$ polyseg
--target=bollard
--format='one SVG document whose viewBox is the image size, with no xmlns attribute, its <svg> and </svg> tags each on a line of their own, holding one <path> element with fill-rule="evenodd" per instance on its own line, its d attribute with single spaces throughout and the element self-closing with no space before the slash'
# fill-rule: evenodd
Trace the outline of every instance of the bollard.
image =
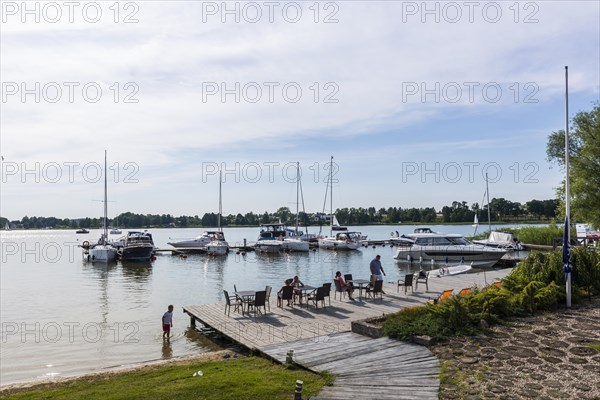
<svg viewBox="0 0 600 400">
<path fill-rule="evenodd" d="M 297 380 L 295 385 L 294 400 L 302 400 L 302 393 L 303 381 L 299 380 Z"/>
<path fill-rule="evenodd" d="M 294 362 L 293 361 L 293 350 L 289 350 L 287 353 L 286 358 L 286 363 L 285 361 L 286 367 L 290 367 L 292 366 Z"/>
</svg>

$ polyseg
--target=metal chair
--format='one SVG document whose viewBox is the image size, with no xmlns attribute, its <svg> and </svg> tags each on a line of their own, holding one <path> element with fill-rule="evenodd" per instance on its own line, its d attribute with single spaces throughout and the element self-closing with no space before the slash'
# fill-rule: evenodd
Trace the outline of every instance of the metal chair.
<svg viewBox="0 0 600 400">
<path fill-rule="evenodd" d="M 345 297 L 346 292 L 345 288 L 342 288 L 340 283 L 338 280 L 334 279 L 335 288 L 334 297 L 335 300 L 337 293 L 340 293 L 340 299 L 341 301 L 342 297 Z"/>
<path fill-rule="evenodd" d="M 353 279 L 353 278 L 352 274 L 344 274 L 344 280 L 345 282 L 352 281 Z"/>
<path fill-rule="evenodd" d="M 272 287 L 267 285 L 265 289 L 266 295 L 266 304 L 269 311 L 270 313 L 270 296 L 272 289 Z"/>
<path fill-rule="evenodd" d="M 288 304 L 293 308 L 293 303 L 294 291 L 292 286 L 283 286 L 277 295 L 278 295 L 277 303 L 278 307 L 284 308 L 283 307 L 283 300 L 288 300 Z"/>
<path fill-rule="evenodd" d="M 325 294 L 324 296 L 328 298 L 329 304 L 330 305 L 331 305 L 330 301 L 331 283 L 324 283 L 323 286 Z"/>
<path fill-rule="evenodd" d="M 266 303 L 266 291 L 257 291 L 255 294 L 254 299 L 249 302 L 249 309 L 250 307 L 254 308 L 255 314 L 256 316 L 258 312 L 260 312 L 259 307 L 263 307 L 264 309 L 264 314 L 268 313 L 267 312 Z"/>
<path fill-rule="evenodd" d="M 310 301 L 312 300 L 315 304 L 315 307 L 318 308 L 318 303 L 320 300 L 323 304 L 323 307 L 325 307 L 325 288 L 324 286 L 316 289 L 313 293 L 308 296 L 307 300 Z"/>
<path fill-rule="evenodd" d="M 382 301 L 383 297 L 383 281 L 381 280 L 376 280 L 372 288 L 371 287 L 367 287 L 366 294 L 369 295 L 373 296 L 373 300 L 375 297 L 378 293 L 379 294 Z"/>
<path fill-rule="evenodd" d="M 411 273 L 405 275 L 404 280 L 398 280 L 398 284 L 397 289 L 398 293 L 400 287 L 403 286 L 404 288 L 405 296 L 407 293 L 407 288 L 410 287 L 412 292 L 414 293 L 413 286 L 413 281 L 414 275 Z"/>
<path fill-rule="evenodd" d="M 421 283 L 425 283 L 426 287 L 426 292 L 428 292 L 428 283 L 429 271 L 420 270 L 418 273 L 417 278 L 415 284 L 415 289 L 418 289 L 418 285 L 421 281 Z"/>
<path fill-rule="evenodd" d="M 233 302 L 232 302 L 230 297 L 227 291 L 223 290 L 226 302 L 225 311 L 225 312 L 229 318 L 230 312 L 230 311 L 232 304 L 234 307 L 234 311 L 239 310 L 240 306 L 244 307 L 243 306 L 243 302 L 242 304 L 241 300 L 237 299 Z"/>
</svg>

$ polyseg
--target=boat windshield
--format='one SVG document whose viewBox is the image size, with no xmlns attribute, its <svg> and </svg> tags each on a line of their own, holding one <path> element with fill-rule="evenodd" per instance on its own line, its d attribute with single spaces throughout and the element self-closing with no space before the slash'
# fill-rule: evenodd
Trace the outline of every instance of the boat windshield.
<svg viewBox="0 0 600 400">
<path fill-rule="evenodd" d="M 472 243 L 463 237 L 451 237 L 447 239 L 451 242 L 452 245 L 469 245 Z"/>
</svg>

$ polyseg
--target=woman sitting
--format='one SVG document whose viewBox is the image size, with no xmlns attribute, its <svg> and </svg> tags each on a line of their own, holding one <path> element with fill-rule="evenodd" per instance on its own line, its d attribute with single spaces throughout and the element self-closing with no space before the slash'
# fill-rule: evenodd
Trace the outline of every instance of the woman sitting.
<svg viewBox="0 0 600 400">
<path fill-rule="evenodd" d="M 345 282 L 345 281 L 340 271 L 337 271 L 334 280 L 335 280 L 339 283 L 339 287 L 343 290 L 341 291 L 346 291 L 348 292 L 348 296 L 350 300 L 354 301 L 354 299 L 352 296 L 352 294 L 354 290 L 353 286 L 349 283 Z"/>
</svg>

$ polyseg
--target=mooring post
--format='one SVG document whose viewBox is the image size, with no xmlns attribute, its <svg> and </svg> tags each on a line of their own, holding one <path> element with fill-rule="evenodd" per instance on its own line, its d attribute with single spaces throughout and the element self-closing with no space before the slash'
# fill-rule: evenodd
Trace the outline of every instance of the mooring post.
<svg viewBox="0 0 600 400">
<path fill-rule="evenodd" d="M 190 316 L 190 324 L 192 328 L 195 328 L 196 327 L 195 322 L 196 324 L 195 318 L 192 316 Z"/>
<path fill-rule="evenodd" d="M 303 381 L 299 380 L 297 380 L 295 385 L 294 400 L 302 400 L 302 393 L 303 385 Z"/>
<path fill-rule="evenodd" d="M 247 240 L 245 237 L 243 240 L 243 247 L 244 251 L 246 248 Z"/>
<path fill-rule="evenodd" d="M 285 363 L 287 367 L 291 367 L 292 366 L 294 362 L 293 361 L 293 350 L 289 350 L 286 355 L 286 359 Z"/>
</svg>

